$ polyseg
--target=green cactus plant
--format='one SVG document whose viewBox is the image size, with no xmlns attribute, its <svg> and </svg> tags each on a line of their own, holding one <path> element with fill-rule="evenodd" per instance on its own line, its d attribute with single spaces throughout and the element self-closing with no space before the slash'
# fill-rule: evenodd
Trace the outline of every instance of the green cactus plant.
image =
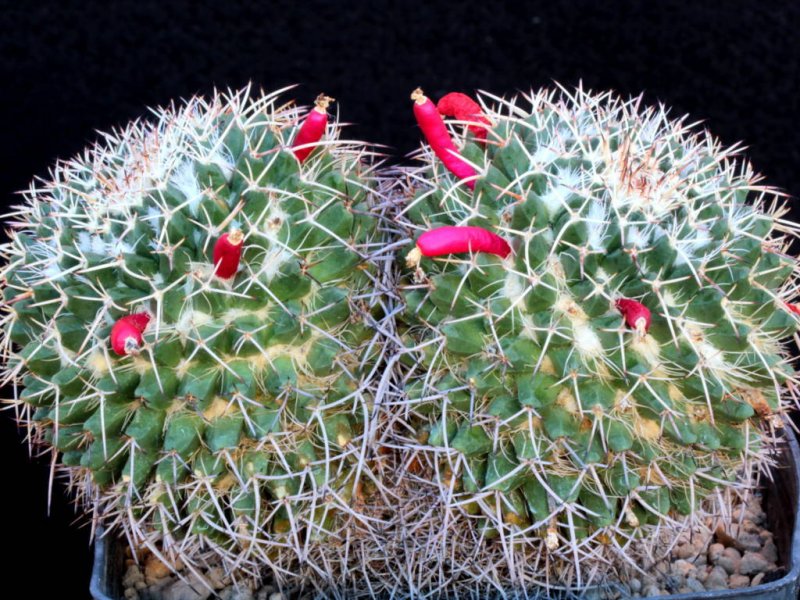
<svg viewBox="0 0 800 600">
<path fill-rule="evenodd" d="M 731 148 L 654 108 L 607 93 L 544 91 L 506 100 L 484 95 L 480 106 L 451 96 L 437 108 L 455 118 L 456 145 L 432 103 L 416 90 L 414 111 L 432 145 L 423 147 L 421 168 L 382 170 L 365 144 L 341 140 L 339 123 L 326 124 L 326 96 L 306 115 L 274 94 L 252 97 L 247 89 L 156 111 L 154 121 L 132 123 L 34 183 L 14 211 L 9 240 L 2 248 L 4 380 L 14 386 L 13 404 L 32 444 L 52 453 L 54 466 L 98 523 L 124 532 L 132 545 L 148 547 L 166 562 L 196 569 L 219 560 L 234 577 L 260 579 L 268 568 L 280 584 L 346 597 L 527 595 L 537 586 L 566 590 L 594 585 L 627 560 L 632 565 L 663 532 L 703 518 L 712 500 L 724 515 L 733 496 L 752 487 L 754 474 L 765 468 L 797 382 L 785 344 L 798 327 L 796 262 L 787 252 L 799 229 L 785 219 L 780 199 Z"/>
<path fill-rule="evenodd" d="M 799 228 L 785 219 L 780 194 L 760 184 L 751 167 L 705 132 L 695 131 L 684 119 L 670 120 L 665 109 L 640 107 L 640 100 L 578 90 L 535 92 L 505 100 L 482 95 L 480 109 L 451 123 L 459 144 L 451 144 L 433 123 L 432 107 L 419 90 L 413 95 L 420 124 L 431 143 L 419 153 L 423 166 L 409 170 L 398 193 L 397 219 L 416 244 L 398 281 L 407 308 L 398 316 L 403 344 L 404 425 L 395 443 L 406 454 L 407 482 L 438 506 L 439 526 L 417 546 L 421 563 L 429 561 L 436 580 L 454 590 L 526 589 L 535 584 L 580 587 L 607 577 L 609 565 L 655 532 L 699 513 L 703 498 L 748 486 L 755 468 L 764 467 L 796 381 L 785 344 L 797 328 L 795 259 L 786 253 Z"/>
<path fill-rule="evenodd" d="M 221 557 L 227 569 L 259 576 L 265 565 L 275 565 L 279 580 L 294 572 L 331 578 L 330 561 L 317 559 L 316 548 L 346 544 L 339 532 L 370 525 L 359 512 L 382 479 L 370 473 L 375 370 L 383 347 L 372 321 L 380 317 L 378 270 L 371 256 L 381 245 L 373 210 L 376 182 L 374 153 L 362 144 L 340 140 L 340 124 L 329 123 L 326 137 L 308 149 L 324 131 L 326 97 L 313 114 L 317 134 L 305 132 L 300 150 L 295 150 L 302 110 L 279 102 L 279 93 L 252 96 L 249 88 L 158 110 L 153 121 L 139 121 L 112 133 L 80 157 L 56 164 L 48 179 L 34 183 L 16 208 L 1 272 L 5 312 L 0 338 L 6 357 L 5 380 L 14 384 L 16 410 L 33 443 L 53 452 L 58 471 L 66 474 L 74 491 L 101 524 L 122 529 L 134 546 L 148 546 L 169 562 L 197 564 L 209 555 Z"/>
</svg>

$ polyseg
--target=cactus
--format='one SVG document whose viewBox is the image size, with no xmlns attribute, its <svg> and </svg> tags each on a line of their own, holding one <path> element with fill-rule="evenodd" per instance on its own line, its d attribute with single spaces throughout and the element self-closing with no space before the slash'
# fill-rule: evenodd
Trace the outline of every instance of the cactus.
<svg viewBox="0 0 800 600">
<path fill-rule="evenodd" d="M 2 256 L 4 381 L 13 384 L 13 405 L 32 445 L 51 453 L 53 466 L 100 525 L 122 530 L 134 547 L 146 546 L 166 562 L 196 569 L 219 560 L 233 577 L 260 579 L 268 567 L 280 586 L 348 597 L 408 594 L 477 597 L 530 593 L 537 586 L 567 590 L 593 585 L 645 560 L 666 531 L 702 521 L 711 505 L 724 519 L 735 496 L 746 493 L 765 470 L 797 381 L 784 344 L 799 324 L 795 260 L 787 253 L 800 228 L 786 220 L 781 198 L 731 149 L 664 111 L 606 93 L 544 91 L 508 100 L 448 94 L 437 107 L 417 89 L 414 114 L 428 139 L 421 168 L 382 170 L 365 144 L 340 140 L 341 125 L 328 122 L 326 96 L 307 114 L 271 94 L 252 97 L 249 88 L 156 110 L 154 121 L 133 122 L 33 184 L 15 210 Z M 448 130 L 440 115 L 457 117 Z"/>
<path fill-rule="evenodd" d="M 766 466 L 796 380 L 784 342 L 797 330 L 798 318 L 790 300 L 797 290 L 795 259 L 786 253 L 799 228 L 785 219 L 780 194 L 765 186 L 739 154 L 681 119 L 671 120 L 663 107 L 647 108 L 611 94 L 580 90 L 542 91 L 505 100 L 483 95 L 482 114 L 450 124 L 458 143 L 449 144 L 431 118 L 429 102 L 418 89 L 413 96 L 420 125 L 434 147 L 422 146 L 420 167 L 408 170 L 396 214 L 410 239 L 418 240 L 398 283 L 406 305 L 401 321 L 405 424 L 394 443 L 406 453 L 407 484 L 427 496 L 438 521 L 416 544 L 420 564 L 428 561 L 434 581 L 465 594 L 545 586 L 583 587 L 609 577 L 609 565 L 624 563 L 654 533 L 699 516 L 709 496 L 719 502 L 752 485 L 754 472 Z"/>
<path fill-rule="evenodd" d="M 196 563 L 218 555 L 228 569 L 259 577 L 264 565 L 273 565 L 281 581 L 294 572 L 329 577 L 330 560 L 315 559 L 316 548 L 346 543 L 340 533 L 369 523 L 359 512 L 382 479 L 372 474 L 369 443 L 374 399 L 374 373 L 383 348 L 372 322 L 380 316 L 378 270 L 370 255 L 381 245 L 371 211 L 376 180 L 373 153 L 361 143 L 341 141 L 339 123 L 325 124 L 325 97 L 312 112 L 313 124 L 298 137 L 300 109 L 278 101 L 278 93 L 253 96 L 248 88 L 157 110 L 153 121 L 139 121 L 108 135 L 78 158 L 57 164 L 47 180 L 35 181 L 15 211 L 1 273 L 5 312 L 0 340 L 6 356 L 5 381 L 14 383 L 14 407 L 33 444 L 52 452 L 57 471 L 66 475 L 74 492 L 100 523 L 122 529 L 134 546 L 148 546 L 168 562 Z"/>
</svg>

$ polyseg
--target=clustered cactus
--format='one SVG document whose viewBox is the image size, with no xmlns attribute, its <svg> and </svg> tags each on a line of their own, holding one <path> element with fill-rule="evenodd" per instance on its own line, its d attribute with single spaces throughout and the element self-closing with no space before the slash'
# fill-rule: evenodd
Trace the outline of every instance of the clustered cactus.
<svg viewBox="0 0 800 600">
<path fill-rule="evenodd" d="M 436 108 L 419 90 L 412 96 L 418 121 L 430 143 L 421 150 L 422 167 L 382 171 L 366 145 L 341 140 L 338 122 L 325 126 L 325 96 L 307 117 L 272 94 L 251 99 L 247 90 L 158 111 L 155 119 L 111 134 L 80 158 L 56 165 L 50 180 L 33 185 L 15 211 L 2 274 L 6 313 L 1 336 L 18 415 L 34 443 L 51 449 L 74 489 L 99 522 L 123 529 L 133 545 L 146 545 L 170 562 L 200 563 L 217 555 L 230 571 L 258 578 L 266 565 L 287 585 L 308 579 L 359 594 L 464 594 L 549 587 L 580 588 L 596 583 L 654 533 L 699 516 L 707 497 L 723 506 L 766 465 L 797 381 L 784 344 L 797 329 L 795 262 L 787 248 L 798 232 L 775 193 L 729 148 L 661 109 L 579 89 L 533 93 L 507 100 L 484 95 L 479 104 L 460 94 L 447 95 Z M 448 130 L 440 114 L 457 117 Z"/>
</svg>

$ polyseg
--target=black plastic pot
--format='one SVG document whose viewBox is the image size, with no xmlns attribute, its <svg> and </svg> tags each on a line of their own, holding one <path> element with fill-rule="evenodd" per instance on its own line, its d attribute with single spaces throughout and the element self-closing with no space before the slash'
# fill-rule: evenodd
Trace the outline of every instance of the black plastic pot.
<svg viewBox="0 0 800 600">
<path fill-rule="evenodd" d="M 800 512 L 800 447 L 794 433 L 788 427 L 785 431 L 786 439 L 779 462 L 781 466 L 774 471 L 773 481 L 766 483 L 763 493 L 763 506 L 784 566 L 788 573 L 779 579 L 753 587 L 731 590 L 717 590 L 698 593 L 661 596 L 661 600 L 685 600 L 736 599 L 741 598 L 771 600 L 797 600 L 800 589 L 800 521 L 797 517 Z M 124 570 L 124 547 L 121 541 L 105 538 L 100 531 L 95 546 L 95 556 L 90 588 L 94 600 L 123 600 L 122 577 Z"/>
</svg>

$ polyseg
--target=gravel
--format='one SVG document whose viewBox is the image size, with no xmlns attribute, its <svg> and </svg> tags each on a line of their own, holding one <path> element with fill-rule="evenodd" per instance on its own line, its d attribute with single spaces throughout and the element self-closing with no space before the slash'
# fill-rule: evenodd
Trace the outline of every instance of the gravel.
<svg viewBox="0 0 800 600">
<path fill-rule="evenodd" d="M 709 546 L 707 555 L 710 562 L 716 563 L 723 554 L 725 548 L 723 544 L 718 543 L 714 543 Z"/>
<path fill-rule="evenodd" d="M 725 548 L 725 549 L 720 557 L 718 558 L 717 563 L 720 566 L 730 575 L 737 573 L 739 571 L 741 560 L 741 555 L 734 547 Z"/>
<path fill-rule="evenodd" d="M 739 569 L 739 572 L 745 575 L 758 574 L 756 573 L 764 572 L 770 567 L 769 563 L 762 554 L 754 552 L 746 552 L 741 561 Z"/>
<path fill-rule="evenodd" d="M 643 587 L 639 579 L 631 579 L 625 590 L 630 597 L 641 597 L 679 593 L 697 593 L 709 590 L 740 589 L 761 584 L 768 577 L 779 575 L 778 553 L 773 534 L 766 527 L 766 516 L 761 507 L 761 499 L 756 494 L 747 505 L 736 508 L 733 515 L 733 523 L 727 531 L 718 530 L 713 533 L 695 535 L 682 534 L 671 553 L 671 560 L 661 560 L 653 565 L 643 567 L 653 578 L 647 579 L 647 585 Z"/>
<path fill-rule="evenodd" d="M 734 574 L 729 577 L 729 589 L 735 589 L 747 587 L 750 585 L 750 579 L 747 575 Z"/>
<path fill-rule="evenodd" d="M 704 582 L 704 585 L 707 590 L 720 589 L 726 589 L 728 586 L 728 575 L 724 568 L 715 565 L 708 574 Z"/>
</svg>

